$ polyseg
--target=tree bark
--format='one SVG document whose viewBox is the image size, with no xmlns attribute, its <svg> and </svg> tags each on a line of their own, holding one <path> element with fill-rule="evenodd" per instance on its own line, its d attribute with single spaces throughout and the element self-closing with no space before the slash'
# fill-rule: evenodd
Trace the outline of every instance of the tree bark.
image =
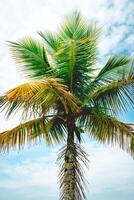
<svg viewBox="0 0 134 200">
<path fill-rule="evenodd" d="M 75 169 L 76 159 L 76 152 L 74 140 L 74 124 L 75 126 L 74 120 L 70 117 L 71 118 L 67 120 L 68 135 L 67 142 L 67 144 L 65 154 L 64 177 L 64 200 L 76 200 L 75 195 L 75 190 L 76 184 L 75 177 L 76 173 Z"/>
<path fill-rule="evenodd" d="M 82 166 L 84 165 L 86 166 L 87 161 L 88 163 L 87 155 L 84 150 L 79 143 L 77 145 L 75 142 L 75 127 L 76 129 L 75 121 L 73 117 L 73 115 L 69 115 L 67 119 L 67 128 L 68 132 L 67 139 L 67 143 L 60 151 L 59 155 L 58 160 L 61 161 L 61 169 L 59 174 L 60 182 L 60 188 L 61 190 L 60 195 L 60 199 L 63 200 L 81 200 L 86 199 L 85 193 L 85 189 L 86 183 L 84 178 L 84 174 L 82 170 Z"/>
</svg>

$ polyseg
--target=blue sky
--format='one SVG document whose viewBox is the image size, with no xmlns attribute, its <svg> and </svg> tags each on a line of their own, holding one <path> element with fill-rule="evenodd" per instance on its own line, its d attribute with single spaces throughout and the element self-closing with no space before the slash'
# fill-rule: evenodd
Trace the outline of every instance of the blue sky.
<svg viewBox="0 0 134 200">
<path fill-rule="evenodd" d="M 6 40 L 17 40 L 26 35 L 31 35 L 38 38 L 37 31 L 42 30 L 56 30 L 63 17 L 72 11 L 77 9 L 81 11 L 86 18 L 90 21 L 97 21 L 103 28 L 103 33 L 98 45 L 99 55 L 99 63 L 101 67 L 105 62 L 109 55 L 114 54 L 134 56 L 134 24 L 133 20 L 134 6 L 134 0 L 74 0 L 29 0 L 0 0 L 0 7 L 1 14 L 0 19 L 0 25 L 1 29 L 0 34 L 0 94 L 13 87 L 26 81 L 27 81 L 20 69 L 14 62 L 10 54 L 9 49 L 6 44 Z M 57 173 L 58 167 L 56 162 L 57 152 L 60 146 L 53 146 L 48 148 L 43 144 L 38 145 L 18 152 L 12 152 L 6 155 L 0 154 L 0 200 L 35 200 L 39 199 L 58 200 L 58 194 Z M 88 199 L 97 200 L 132 200 L 134 195 L 134 162 L 131 157 L 117 147 L 112 147 L 101 145 L 96 142 L 86 138 L 85 141 L 84 146 L 89 155 L 90 163 L 90 169 L 86 171 L 86 175 L 89 182 L 87 193 Z M 0 118 L 1 125 L 0 128 L 1 131 L 14 126 L 19 122 L 19 115 L 7 121 L 1 113 Z M 124 121 L 134 122 L 134 113 L 131 109 L 126 115 L 120 116 L 120 119 Z"/>
</svg>

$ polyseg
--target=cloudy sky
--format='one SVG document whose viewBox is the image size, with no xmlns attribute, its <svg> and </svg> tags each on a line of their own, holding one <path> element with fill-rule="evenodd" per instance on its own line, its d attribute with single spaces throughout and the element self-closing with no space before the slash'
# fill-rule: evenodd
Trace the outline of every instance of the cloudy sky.
<svg viewBox="0 0 134 200">
<path fill-rule="evenodd" d="M 38 38 L 37 31 L 42 30 L 56 30 L 63 17 L 74 10 L 80 10 L 89 21 L 97 21 L 103 28 L 103 33 L 98 46 L 100 65 L 105 62 L 109 55 L 114 54 L 134 56 L 134 1 L 132 0 L 50 0 L 0 0 L 0 28 L 1 26 L 0 36 L 0 94 L 13 87 L 26 81 L 27 81 L 20 69 L 20 67 L 15 64 L 11 57 L 9 49 L 6 43 L 7 40 L 17 40 L 26 35 L 31 35 Z M 57 168 L 56 156 L 59 146 L 46 147 L 42 144 L 39 146 L 31 147 L 19 152 L 12 152 L 7 155 L 0 154 L 0 200 L 35 200 L 39 199 L 58 200 Z M 94 141 L 87 142 L 87 137 L 83 145 L 84 145 L 89 155 L 90 163 L 90 168 L 87 172 L 87 178 L 89 183 L 87 193 L 88 199 L 97 200 L 120 200 L 132 200 L 134 195 L 134 162 L 131 157 L 117 147 L 102 146 Z M 0 129 L 1 131 L 14 126 L 19 122 L 19 118 L 11 119 L 7 121 L 1 113 L 0 118 Z M 129 111 L 128 115 L 120 116 L 120 119 L 124 121 L 134 122 L 134 111 Z"/>
</svg>

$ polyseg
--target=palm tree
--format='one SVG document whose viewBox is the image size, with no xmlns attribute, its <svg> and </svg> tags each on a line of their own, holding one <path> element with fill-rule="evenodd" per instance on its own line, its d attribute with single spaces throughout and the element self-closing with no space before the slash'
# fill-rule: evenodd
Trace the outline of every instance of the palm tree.
<svg viewBox="0 0 134 200">
<path fill-rule="evenodd" d="M 49 32 L 37 32 L 43 38 L 42 42 L 36 40 L 31 37 L 26 37 L 17 42 L 10 42 L 10 47 L 16 62 L 22 66 L 25 73 L 31 79 L 30 81 L 10 90 L 0 97 L 0 106 L 2 110 L 6 110 L 6 116 L 9 117 L 19 109 L 22 113 L 22 119 L 21 124 L 14 128 L 0 133 L 0 150 L 6 152 L 13 149 L 20 149 L 28 144 L 33 144 L 43 139 L 48 144 L 66 142 L 66 144 L 60 151 L 58 159 L 60 160 L 61 168 L 59 175 L 60 183 L 60 200 L 80 200 L 85 199 L 85 181 L 83 171 L 83 163 L 87 165 L 87 156 L 83 148 L 81 147 L 82 135 L 87 134 L 91 137 L 102 143 L 117 144 L 124 150 L 128 151 L 133 157 L 134 153 L 134 136 L 130 125 L 122 122 L 118 120 L 118 114 L 127 110 L 129 106 L 134 107 L 134 69 L 132 59 L 124 56 L 111 56 L 105 63 L 103 68 L 99 69 L 97 61 L 97 42 L 100 32 L 100 28 L 95 24 L 90 24 L 83 18 L 79 12 L 75 12 L 67 17 L 57 32 L 53 33 Z"/>
</svg>

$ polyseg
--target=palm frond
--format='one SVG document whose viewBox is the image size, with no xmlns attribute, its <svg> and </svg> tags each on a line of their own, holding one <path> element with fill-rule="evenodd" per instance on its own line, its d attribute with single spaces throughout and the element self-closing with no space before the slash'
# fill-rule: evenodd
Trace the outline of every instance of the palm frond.
<svg viewBox="0 0 134 200">
<path fill-rule="evenodd" d="M 104 85 L 109 83 L 113 81 L 117 81 L 123 77 L 129 76 L 128 75 L 131 69 L 131 65 L 132 59 L 127 57 L 128 56 L 118 56 L 114 55 L 116 56 L 111 56 L 108 60 L 104 67 L 102 68 L 98 74 L 90 84 L 89 89 L 89 93 L 99 88 Z"/>
<path fill-rule="evenodd" d="M 48 32 L 43 32 L 39 31 L 38 34 L 42 37 L 44 42 L 45 42 L 46 47 L 49 53 L 50 52 L 51 52 L 51 56 L 52 55 L 57 52 L 61 49 L 62 42 L 58 35 L 59 34 Z"/>
<path fill-rule="evenodd" d="M 94 138 L 98 141 L 102 143 L 104 143 L 118 145 L 120 146 L 120 148 L 126 151 L 132 155 L 134 158 L 134 135 L 132 131 L 131 126 L 122 122 L 121 122 L 115 118 L 108 115 L 95 108 L 87 108 L 81 112 L 81 115 L 79 119 L 79 123 L 89 132 L 90 136 Z"/>
<path fill-rule="evenodd" d="M 123 77 L 119 79 L 114 81 L 109 81 L 109 83 L 105 84 L 103 84 L 97 89 L 91 92 L 90 98 L 91 99 L 98 105 L 106 108 L 114 114 L 118 112 L 125 111 L 127 111 L 128 108 L 132 106 L 133 108 L 134 104 L 134 73 L 133 66 L 127 76 L 121 76 Z"/>
<path fill-rule="evenodd" d="M 96 68 L 95 69 L 96 57 L 96 40 L 98 36 L 99 30 L 99 28 L 95 25 L 94 27 L 92 24 L 88 24 L 82 17 L 80 13 L 76 12 L 65 19 L 65 21 L 62 25 L 60 29 L 60 30 L 56 36 L 54 36 L 50 34 L 45 35 L 45 33 L 40 33 L 40 34 L 44 39 L 47 45 L 48 45 L 48 49 L 54 60 L 55 65 L 55 69 L 54 73 L 57 78 L 61 78 L 64 84 L 66 84 L 69 88 L 71 92 L 72 92 L 81 99 L 84 98 L 86 92 L 89 85 L 89 83 L 93 78 L 93 73 Z"/>
<path fill-rule="evenodd" d="M 5 131 L 1 133 L 0 134 L 0 151 L 6 152 L 12 149 L 19 149 L 23 147 L 24 145 L 39 141 L 41 136 L 41 133 L 46 134 L 45 125 L 45 120 L 42 118 L 37 118 L 39 119 L 29 121 L 25 123 L 21 124 L 14 128 L 10 130 Z M 36 141 L 34 135 L 38 135 L 39 137 L 37 138 L 36 136 Z"/>
<path fill-rule="evenodd" d="M 102 78 L 106 78 L 106 74 L 107 76 L 110 72 L 112 75 L 115 71 L 117 69 L 121 67 L 122 67 L 121 70 L 122 74 L 124 71 L 125 69 L 126 71 L 125 66 L 127 69 L 127 64 L 131 64 L 129 63 L 133 60 L 132 59 L 127 57 L 128 56 L 120 56 L 114 55 L 116 56 L 111 56 L 108 60 L 104 67 L 101 69 L 99 73 L 95 79 L 95 81 L 97 80 L 101 80 Z"/>
<path fill-rule="evenodd" d="M 34 78 L 41 78 L 50 76 L 52 71 L 53 71 L 52 67 L 50 65 L 48 60 L 46 51 L 44 47 L 44 44 L 37 41 L 31 37 L 26 37 L 24 38 L 18 42 L 9 42 L 11 49 L 14 58 L 17 63 L 21 64 L 22 68 L 29 77 Z"/>
<path fill-rule="evenodd" d="M 19 109 L 23 109 L 27 116 L 27 113 L 30 112 L 32 116 L 33 113 L 40 113 L 43 105 L 43 109 L 45 106 L 45 112 L 48 112 L 50 109 L 55 108 L 58 101 L 62 103 L 65 113 L 67 113 L 69 108 L 71 110 L 74 112 L 78 109 L 77 101 L 75 97 L 69 92 L 66 86 L 59 83 L 57 79 L 47 78 L 39 80 L 23 84 L 7 92 L 4 96 L 0 97 L 0 107 L 1 107 L 7 111 L 7 116 L 8 118 L 11 114 Z"/>
<path fill-rule="evenodd" d="M 54 116 L 48 120 L 46 126 L 46 130 L 48 134 L 47 135 L 46 141 L 48 141 L 50 141 L 47 143 L 51 144 L 56 143 L 60 143 L 61 141 L 66 139 L 67 135 L 67 130 L 65 120 L 63 117 L 57 114 L 57 115 Z M 48 140 L 48 136 L 49 136 L 49 140 Z M 43 136 L 46 137 L 46 135 Z"/>
<path fill-rule="evenodd" d="M 68 85 L 69 89 L 77 96 L 81 99 L 85 97 L 85 94 L 91 80 L 95 69 L 96 55 L 96 40 L 100 32 L 100 28 L 92 24 L 88 24 L 86 20 L 83 18 L 79 12 L 74 12 L 73 14 L 66 18 L 60 28 L 59 32 L 55 34 L 49 33 L 45 33 L 39 32 L 40 36 L 42 37 L 45 42 L 48 51 L 55 66 L 54 74 L 58 78 L 62 78 L 64 84 Z"/>
<path fill-rule="evenodd" d="M 58 143 L 65 139 L 66 135 L 66 128 L 64 122 L 60 117 L 56 116 L 50 118 L 49 116 L 43 116 L 43 117 L 31 120 L 27 122 L 21 124 L 14 128 L 10 130 L 5 131 L 0 133 L 0 151 L 4 152 L 8 152 L 9 150 L 18 149 L 20 150 L 22 148 L 26 145 L 32 144 L 35 143 L 35 144 L 40 142 L 44 140 L 46 144 L 50 145 L 48 144 Z"/>
<path fill-rule="evenodd" d="M 60 28 L 59 34 L 62 39 L 63 40 L 74 39 L 72 40 L 78 41 L 82 44 L 84 42 L 89 41 L 94 35 L 94 39 L 98 37 L 100 34 L 100 27 L 99 29 L 95 27 L 96 25 L 97 24 L 92 25 L 92 29 L 91 27 L 86 20 L 81 14 L 80 12 L 76 11 L 66 17 L 62 24 Z M 97 30 L 94 32 L 95 28 Z"/>
</svg>

